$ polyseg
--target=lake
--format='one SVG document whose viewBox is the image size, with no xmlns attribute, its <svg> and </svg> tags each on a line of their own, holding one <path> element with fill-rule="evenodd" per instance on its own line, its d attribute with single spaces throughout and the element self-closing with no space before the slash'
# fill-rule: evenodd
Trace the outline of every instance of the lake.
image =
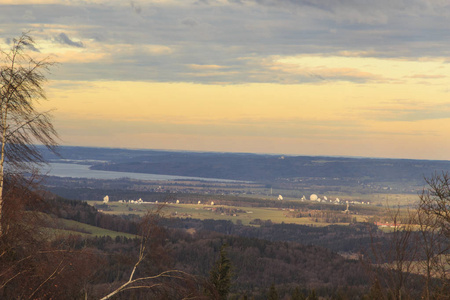
<svg viewBox="0 0 450 300">
<path fill-rule="evenodd" d="M 41 172 L 49 176 L 81 178 L 96 179 L 115 179 L 126 178 L 140 180 L 190 180 L 206 181 L 225 182 L 235 182 L 237 181 L 223 179 L 194 177 L 171 175 L 150 174 L 127 172 L 106 171 L 89 169 L 90 165 L 75 164 L 69 163 L 56 163 L 54 162 L 42 167 Z"/>
</svg>

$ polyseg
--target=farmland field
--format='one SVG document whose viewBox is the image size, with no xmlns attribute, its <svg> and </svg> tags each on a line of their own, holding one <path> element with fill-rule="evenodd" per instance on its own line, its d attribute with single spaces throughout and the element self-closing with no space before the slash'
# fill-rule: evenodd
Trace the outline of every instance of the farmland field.
<svg viewBox="0 0 450 300">
<path fill-rule="evenodd" d="M 148 212 L 155 211 L 159 206 L 163 205 L 163 215 L 167 216 L 183 218 L 225 220 L 230 220 L 236 223 L 238 222 L 244 225 L 252 225 L 252 220 L 270 221 L 274 223 L 287 223 L 316 226 L 326 226 L 331 224 L 342 225 L 348 225 L 350 222 L 322 222 L 312 217 L 294 217 L 293 214 L 297 210 L 285 208 L 259 207 L 248 207 L 220 205 L 184 204 L 160 204 L 148 203 L 138 204 L 113 202 L 108 204 L 108 210 L 102 210 L 103 213 L 110 214 L 126 215 L 130 214 L 143 215 Z M 369 215 L 351 215 L 351 218 L 356 218 L 355 221 L 362 222 L 368 221 Z M 86 201 L 93 206 L 103 205 L 102 201 Z M 339 211 L 335 213 L 344 215 L 343 211 Z"/>
</svg>

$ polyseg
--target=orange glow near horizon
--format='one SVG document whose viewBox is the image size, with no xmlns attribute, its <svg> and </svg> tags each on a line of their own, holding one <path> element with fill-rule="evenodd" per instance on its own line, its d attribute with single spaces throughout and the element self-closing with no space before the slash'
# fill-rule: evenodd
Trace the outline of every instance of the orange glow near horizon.
<svg viewBox="0 0 450 300">
<path fill-rule="evenodd" d="M 251 1 L 147 0 L 143 1 L 100 0 L 0 0 L 0 50 L 7 52 L 14 38 L 27 31 L 36 42 L 35 47 L 28 47 L 29 54 L 37 60 L 48 58 L 57 63 L 50 71 L 48 84 L 45 89 L 49 100 L 41 103 L 43 110 L 52 110 L 55 125 L 63 145 L 208 151 L 224 151 L 304 155 L 382 157 L 450 160 L 450 87 L 449 40 L 450 7 L 446 1 L 421 0 L 393 5 L 389 2 L 367 1 L 362 5 L 354 5 L 353 1 L 318 1 L 313 5 L 306 1 Z"/>
<path fill-rule="evenodd" d="M 337 155 L 383 157 L 450 159 L 448 137 L 450 133 L 447 114 L 450 108 L 447 100 L 448 92 L 445 86 L 445 78 L 450 75 L 449 68 L 441 68 L 439 74 L 414 74 L 409 70 L 415 62 L 401 62 L 379 61 L 384 67 L 378 65 L 368 72 L 378 73 L 379 77 L 389 79 L 365 83 L 338 81 L 298 84 L 265 84 L 217 85 L 209 84 L 106 81 L 75 82 L 53 80 L 48 87 L 50 101 L 44 103 L 45 109 L 56 108 L 55 120 L 64 144 L 75 145 L 206 151 L 218 151 L 320 155 Z M 404 69 L 389 74 L 388 62 Z M 331 65 L 331 59 L 315 57 L 316 65 L 327 62 Z M 421 67 L 436 68 L 436 62 L 432 61 Z M 361 68 L 361 59 L 357 58 L 353 69 Z M 351 58 L 346 58 L 347 63 L 351 64 Z M 417 82 L 425 79 L 430 82 Z"/>
</svg>

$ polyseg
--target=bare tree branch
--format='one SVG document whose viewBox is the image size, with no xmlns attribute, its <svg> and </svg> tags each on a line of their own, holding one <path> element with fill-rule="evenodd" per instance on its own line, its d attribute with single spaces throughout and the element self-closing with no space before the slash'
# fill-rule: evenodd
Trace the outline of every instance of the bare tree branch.
<svg viewBox="0 0 450 300">
<path fill-rule="evenodd" d="M 64 268 L 60 268 L 63 263 L 63 260 L 61 260 L 59 264 L 55 269 L 53 273 L 52 273 L 37 287 L 29 297 L 29 299 L 33 299 L 33 295 L 34 296 L 36 292 L 38 292 L 41 287 L 56 275 L 56 274 L 61 272 Z"/>
<path fill-rule="evenodd" d="M 30 168 L 31 164 L 43 162 L 42 156 L 34 144 L 40 143 L 54 152 L 56 145 L 57 133 L 53 126 L 48 112 L 38 112 L 35 107 L 39 100 L 46 99 L 43 85 L 46 81 L 45 74 L 54 63 L 47 58 L 37 61 L 26 53 L 27 48 L 34 46 L 34 39 L 27 33 L 23 33 L 18 39 L 14 39 L 10 51 L 0 51 L 0 142 L 1 146 L 0 161 L 0 237 L 3 233 L 3 228 L 8 226 L 3 218 L 5 167 L 6 162 L 11 171 L 19 173 Z"/>
<path fill-rule="evenodd" d="M 149 253 L 153 253 L 156 248 L 160 246 L 154 243 L 158 241 L 155 235 L 159 234 L 161 230 L 157 224 L 157 221 L 164 206 L 160 206 L 155 212 L 149 212 L 143 218 L 141 226 L 141 239 L 138 258 L 132 269 L 128 280 L 113 291 L 107 295 L 100 299 L 103 300 L 109 299 L 119 293 L 129 290 L 136 290 L 140 289 L 155 290 L 162 289 L 175 291 L 180 294 L 180 290 L 176 291 L 181 285 L 175 285 L 171 280 L 175 279 L 180 281 L 181 284 L 197 283 L 196 277 L 181 270 L 168 270 L 160 272 L 156 275 L 139 277 L 135 278 L 138 268 L 148 257 Z M 198 290 L 196 299 L 202 298 L 198 296 Z M 191 295 L 182 295 L 185 296 L 192 296 L 192 292 Z M 168 279 L 168 283 L 164 281 Z"/>
</svg>

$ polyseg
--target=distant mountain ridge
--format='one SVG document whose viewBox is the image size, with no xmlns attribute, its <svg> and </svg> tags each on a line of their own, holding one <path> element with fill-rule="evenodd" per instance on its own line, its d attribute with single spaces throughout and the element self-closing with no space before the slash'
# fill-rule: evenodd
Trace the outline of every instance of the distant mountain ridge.
<svg viewBox="0 0 450 300">
<path fill-rule="evenodd" d="M 65 147 L 60 147 L 61 158 L 45 151 L 44 156 L 49 160 L 61 159 L 89 161 L 92 169 L 101 170 L 144 173 L 189 176 L 267 182 L 283 179 L 318 178 L 329 180 L 350 179 L 362 182 L 412 182 L 419 185 L 424 183 L 424 177 L 428 177 L 437 172 L 450 172 L 450 161 L 399 159 L 302 156 L 286 156 L 262 154 L 238 153 L 188 152 L 177 151 L 143 150 L 79 147 Z M 99 164 L 91 161 L 101 161 Z"/>
</svg>

